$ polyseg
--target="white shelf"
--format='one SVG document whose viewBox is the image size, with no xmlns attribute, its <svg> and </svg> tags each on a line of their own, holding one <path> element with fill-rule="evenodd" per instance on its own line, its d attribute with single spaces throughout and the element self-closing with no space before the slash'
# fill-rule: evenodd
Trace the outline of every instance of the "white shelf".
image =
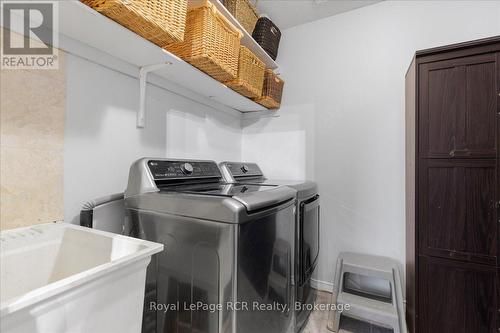
<svg viewBox="0 0 500 333">
<path fill-rule="evenodd" d="M 273 69 L 279 68 L 277 64 L 253 38 L 244 28 L 224 6 L 219 0 L 208 0 L 213 3 L 220 12 L 234 25 L 243 32 L 243 37 L 241 40 L 241 44 L 246 47 L 251 51 L 261 60 L 266 64 L 266 68 Z"/>
<path fill-rule="evenodd" d="M 237 93 L 176 56 L 141 37 L 80 2 L 75 0 L 59 2 L 59 33 L 67 37 L 115 57 L 140 68 L 146 66 L 164 63 L 170 64 L 153 73 L 174 84 L 169 87 L 177 93 L 192 99 L 208 99 L 243 113 L 261 111 L 267 111 L 266 108 Z M 218 0 L 210 0 L 220 7 L 225 10 Z M 252 39 L 253 43 L 257 46 L 265 53 Z M 274 65 L 268 67 L 277 66 L 273 60 Z"/>
</svg>

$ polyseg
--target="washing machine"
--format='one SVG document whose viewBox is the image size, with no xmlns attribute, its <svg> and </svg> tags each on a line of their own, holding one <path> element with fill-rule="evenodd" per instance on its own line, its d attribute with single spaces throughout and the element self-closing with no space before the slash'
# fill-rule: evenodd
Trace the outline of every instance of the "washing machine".
<svg viewBox="0 0 500 333">
<path fill-rule="evenodd" d="M 272 333 L 291 332 L 295 330 L 294 323 L 292 286 L 294 255 L 294 229 L 291 223 L 294 219 L 296 191 L 285 186 L 227 184 L 224 180 L 216 163 L 211 161 L 144 158 L 134 162 L 130 169 L 128 185 L 125 194 L 125 206 L 130 216 L 132 232 L 135 237 L 162 243 L 165 248 L 148 267 L 143 326 L 143 332 Z"/>
<path fill-rule="evenodd" d="M 311 181 L 277 180 L 267 179 L 258 164 L 254 163 L 232 162 L 221 162 L 219 166 L 226 182 L 243 185 L 284 185 L 297 190 L 295 230 L 295 253 L 294 272 L 295 276 L 294 295 L 296 330 L 301 331 L 305 326 L 310 314 L 314 308 L 314 303 L 316 299 L 316 292 L 311 286 L 312 276 L 317 264 L 319 252 L 320 204 L 317 184 Z"/>
</svg>

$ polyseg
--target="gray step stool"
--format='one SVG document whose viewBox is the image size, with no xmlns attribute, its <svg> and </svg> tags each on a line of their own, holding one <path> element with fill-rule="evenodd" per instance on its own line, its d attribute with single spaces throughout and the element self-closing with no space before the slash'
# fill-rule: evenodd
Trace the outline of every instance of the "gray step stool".
<svg viewBox="0 0 500 333">
<path fill-rule="evenodd" d="M 330 309 L 328 324 L 328 329 L 338 333 L 341 315 L 367 322 L 383 327 L 392 329 L 394 333 L 407 333 L 404 310 L 401 279 L 398 264 L 395 260 L 384 257 L 346 252 L 342 252 L 338 257 L 331 304 L 337 306 Z M 380 297 L 368 297 L 361 292 L 353 292 L 345 288 L 346 274 L 354 274 L 380 281 L 385 280 L 390 287 L 389 297 L 385 300 Z M 343 311 L 335 311 L 343 308 Z M 348 310 L 346 305 L 349 305 Z"/>
</svg>

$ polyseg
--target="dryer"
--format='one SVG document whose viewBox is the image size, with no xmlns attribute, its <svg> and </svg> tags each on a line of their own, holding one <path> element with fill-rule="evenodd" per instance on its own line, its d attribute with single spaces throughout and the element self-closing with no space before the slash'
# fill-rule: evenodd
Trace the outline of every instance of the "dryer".
<svg viewBox="0 0 500 333">
<path fill-rule="evenodd" d="M 296 328 L 299 331 L 304 328 L 311 312 L 316 298 L 316 292 L 311 285 L 312 276 L 317 264 L 319 253 L 320 204 L 317 184 L 311 181 L 279 180 L 273 180 L 266 178 L 257 163 L 229 162 L 221 162 L 219 166 L 226 182 L 236 184 L 259 185 L 276 185 L 287 186 L 297 191 L 295 231 L 295 261 L 294 265 L 295 281 L 294 285 Z"/>
<path fill-rule="evenodd" d="M 294 230 L 293 226 L 296 191 L 284 186 L 229 184 L 224 182 L 217 164 L 213 161 L 183 160 L 144 158 L 137 161 L 131 166 L 128 185 L 125 194 L 125 205 L 130 215 L 134 235 L 140 238 L 163 243 L 165 250 L 154 258 L 154 262 L 148 267 L 143 332 L 188 332 L 274 333 L 294 331 L 292 283 L 294 256 Z"/>
</svg>

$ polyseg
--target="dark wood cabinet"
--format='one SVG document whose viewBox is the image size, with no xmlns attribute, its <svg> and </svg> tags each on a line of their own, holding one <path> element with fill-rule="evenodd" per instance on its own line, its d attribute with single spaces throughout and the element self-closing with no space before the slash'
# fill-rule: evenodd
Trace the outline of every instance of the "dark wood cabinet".
<svg viewBox="0 0 500 333">
<path fill-rule="evenodd" d="M 407 321 L 411 333 L 470 333 L 488 333 L 500 331 L 499 251 L 500 199 L 500 36 L 487 39 L 416 52 L 406 77 L 406 183 Z"/>
</svg>

